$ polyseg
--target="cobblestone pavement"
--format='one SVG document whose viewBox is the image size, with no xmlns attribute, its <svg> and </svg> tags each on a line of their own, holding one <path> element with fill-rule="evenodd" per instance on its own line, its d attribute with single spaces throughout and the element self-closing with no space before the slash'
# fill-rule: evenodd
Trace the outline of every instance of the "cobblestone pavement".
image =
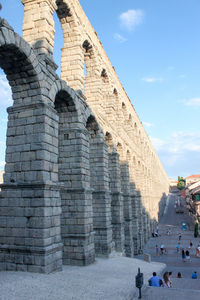
<svg viewBox="0 0 200 300">
<path fill-rule="evenodd" d="M 151 238 L 145 246 L 144 253 L 150 253 L 152 261 L 161 262 L 167 264 L 166 271 L 172 271 L 172 282 L 175 289 L 171 289 L 167 292 L 162 290 L 163 298 L 158 298 L 161 296 L 159 291 L 151 288 L 147 289 L 144 295 L 144 299 L 164 299 L 172 299 L 172 294 L 174 298 L 183 295 L 193 295 L 189 299 L 200 299 L 200 258 L 196 258 L 196 247 L 200 242 L 200 238 L 194 238 L 192 218 L 187 213 L 184 199 L 181 200 L 184 208 L 184 213 L 176 213 L 175 206 L 176 201 L 181 198 L 178 195 L 170 194 L 167 208 L 164 215 L 160 221 L 158 228 L 159 228 L 159 237 Z M 177 253 L 176 245 L 179 241 L 179 234 L 181 233 L 180 247 L 190 251 L 191 261 L 184 262 L 182 259 L 181 252 Z M 163 244 L 166 248 L 166 253 L 156 255 L 156 245 L 158 245 L 160 253 L 160 245 Z M 191 274 L 196 271 L 199 279 L 195 280 L 191 279 Z M 187 223 L 187 230 L 182 230 L 182 222 Z M 181 272 L 183 279 L 176 279 L 178 272 Z M 191 250 L 189 247 L 191 240 L 193 244 Z M 170 235 L 166 234 L 168 229 L 170 230 Z M 187 289 L 184 294 L 182 289 Z"/>
</svg>

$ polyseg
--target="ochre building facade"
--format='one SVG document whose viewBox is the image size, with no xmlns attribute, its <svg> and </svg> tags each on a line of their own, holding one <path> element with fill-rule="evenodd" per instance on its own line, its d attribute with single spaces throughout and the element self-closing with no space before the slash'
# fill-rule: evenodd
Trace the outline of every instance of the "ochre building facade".
<svg viewBox="0 0 200 300">
<path fill-rule="evenodd" d="M 154 230 L 160 215 L 162 215 L 169 188 L 168 178 L 146 133 L 105 52 L 100 41 L 77 0 L 23 0 L 24 8 L 23 37 L 18 36 L 5 20 L 0 19 L 0 65 L 6 74 L 13 93 L 13 106 L 8 108 L 8 123 L 5 173 L 0 195 L 0 270 L 18 270 L 47 273 L 62 269 L 62 264 L 86 265 L 94 262 L 96 256 L 108 257 L 115 251 L 130 257 L 142 252 L 144 245 Z M 56 12 L 61 24 L 64 38 L 61 62 L 61 80 L 56 73 L 57 66 L 54 61 L 53 54 L 55 29 L 53 15 Z"/>
</svg>

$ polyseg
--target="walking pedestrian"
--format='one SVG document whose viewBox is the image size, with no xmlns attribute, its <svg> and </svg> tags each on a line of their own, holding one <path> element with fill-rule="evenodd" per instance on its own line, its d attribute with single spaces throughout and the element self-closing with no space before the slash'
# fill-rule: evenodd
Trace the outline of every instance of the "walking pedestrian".
<svg viewBox="0 0 200 300">
<path fill-rule="evenodd" d="M 185 259 L 186 257 L 184 249 L 182 249 L 182 259 L 184 263 L 185 261 Z"/>
<path fill-rule="evenodd" d="M 167 272 L 165 272 L 163 276 L 163 281 L 162 279 L 163 285 L 163 287 L 166 288 L 170 288 L 169 273 Z"/>
<path fill-rule="evenodd" d="M 164 244 L 161 244 L 160 249 L 161 254 L 165 253 L 164 252 L 164 248 L 165 248 Z"/>
<path fill-rule="evenodd" d="M 182 236 L 180 232 L 178 237 L 179 241 L 181 241 Z"/>
<path fill-rule="evenodd" d="M 186 256 L 186 261 L 191 261 L 190 256 L 189 250 L 186 250 L 185 254 Z"/>
<path fill-rule="evenodd" d="M 155 231 L 156 236 L 158 237 L 159 233 L 158 224 Z"/>
<path fill-rule="evenodd" d="M 178 242 L 178 244 L 176 246 L 177 253 L 179 253 L 180 247 L 180 242 Z"/>
<path fill-rule="evenodd" d="M 190 249 L 191 249 L 193 245 L 192 241 L 190 241 Z"/>
</svg>

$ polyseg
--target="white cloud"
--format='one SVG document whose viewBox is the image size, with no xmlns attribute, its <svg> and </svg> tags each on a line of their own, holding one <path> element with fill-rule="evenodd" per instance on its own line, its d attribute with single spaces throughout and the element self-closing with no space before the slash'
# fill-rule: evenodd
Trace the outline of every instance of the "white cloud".
<svg viewBox="0 0 200 300">
<path fill-rule="evenodd" d="M 144 126 L 147 126 L 145 127 L 149 128 L 153 126 L 153 124 L 148 122 L 142 122 Z"/>
<path fill-rule="evenodd" d="M 120 22 L 121 27 L 122 27 L 128 30 L 128 31 L 132 31 L 139 25 L 143 23 L 144 19 L 144 13 L 143 11 L 139 9 L 137 10 L 132 9 L 123 13 L 119 16 Z"/>
<path fill-rule="evenodd" d="M 164 80 L 162 78 L 150 77 L 145 77 L 143 78 L 142 79 L 142 80 L 148 83 L 160 82 Z"/>
<path fill-rule="evenodd" d="M 159 157 L 168 175 L 172 177 L 175 177 L 179 175 L 183 176 L 187 176 L 193 174 L 199 174 L 199 170 L 200 152 L 200 132 L 185 132 L 181 131 L 179 132 L 175 132 L 165 140 L 153 137 L 150 137 L 152 143 L 157 151 Z"/>
<path fill-rule="evenodd" d="M 200 106 L 200 98 L 192 98 L 188 100 L 185 100 L 184 102 L 187 107 L 188 106 Z"/>
<path fill-rule="evenodd" d="M 127 39 L 121 35 L 117 33 L 114 34 L 114 39 L 115 39 L 121 43 L 125 43 L 123 42 L 127 41 Z"/>
<path fill-rule="evenodd" d="M 0 106 L 1 108 L 5 108 L 12 105 L 13 103 L 12 98 L 12 94 L 10 86 L 5 76 L 6 75 L 0 75 Z"/>
</svg>

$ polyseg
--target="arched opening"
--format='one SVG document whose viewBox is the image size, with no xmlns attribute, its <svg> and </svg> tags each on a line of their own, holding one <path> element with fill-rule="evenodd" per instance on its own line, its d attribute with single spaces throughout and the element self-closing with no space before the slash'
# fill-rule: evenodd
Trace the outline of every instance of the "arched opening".
<svg viewBox="0 0 200 300">
<path fill-rule="evenodd" d="M 99 126 L 94 116 L 92 115 L 90 115 L 86 123 L 86 127 L 88 131 L 89 131 L 92 138 L 94 138 L 97 134 L 99 130 Z"/>
<path fill-rule="evenodd" d="M 111 253 L 112 249 L 112 239 L 111 216 L 111 198 L 109 186 L 108 156 L 107 147 L 103 134 L 100 130 L 99 126 L 94 116 L 91 115 L 87 120 L 86 127 L 90 134 L 90 184 L 93 191 L 92 195 L 93 203 L 93 225 L 95 233 L 94 239 L 95 243 L 95 251 L 96 255 L 100 255 L 107 256 Z"/>
<path fill-rule="evenodd" d="M 114 102 L 114 106 L 115 116 L 116 118 L 116 114 L 118 109 L 119 102 L 118 104 L 119 100 L 119 94 L 117 89 L 115 87 L 113 90 Z"/>
<path fill-rule="evenodd" d="M 85 40 L 82 45 L 84 54 L 84 60 L 83 75 L 84 79 L 83 80 L 83 93 L 85 94 L 89 93 L 89 89 L 91 88 L 90 83 L 90 81 L 94 75 L 92 73 L 93 64 L 91 64 L 91 60 L 93 59 L 93 50 L 92 46 L 88 40 Z"/>
<path fill-rule="evenodd" d="M 85 131 L 83 122 L 79 117 L 80 114 L 76 107 L 75 99 L 70 96 L 65 89 L 57 92 L 55 99 L 55 108 L 58 114 L 59 119 L 58 132 L 58 180 L 61 187 L 60 189 L 62 213 L 61 214 L 61 235 L 63 243 L 63 264 L 86 265 L 94 261 L 94 250 L 92 218 L 92 206 L 91 195 L 88 191 L 90 185 L 89 178 L 89 155 L 88 150 L 89 148 L 88 137 Z M 87 125 L 92 127 L 92 120 Z"/>
<path fill-rule="evenodd" d="M 126 158 L 127 162 L 130 162 L 131 158 L 131 155 L 129 150 L 127 150 Z"/>
<path fill-rule="evenodd" d="M 113 140 L 112 135 L 108 132 L 106 132 L 105 139 L 106 142 L 110 150 L 112 150 L 113 146 Z"/>
<path fill-rule="evenodd" d="M 58 68 L 56 71 L 56 72 L 60 78 L 61 74 L 61 58 L 62 50 L 64 43 L 63 31 L 61 26 L 61 22 L 60 19 L 62 14 L 61 11 L 61 4 L 58 5 L 58 10 L 54 12 L 53 17 L 55 23 L 55 27 L 54 44 L 53 52 L 54 60 L 58 67 Z M 59 2 L 58 0 L 57 2 Z"/>
<path fill-rule="evenodd" d="M 84 64 L 83 66 L 84 57 L 81 45 L 81 33 L 79 30 L 79 25 L 75 18 L 73 14 L 73 7 L 67 4 L 66 1 L 60 0 L 56 0 L 57 10 L 57 15 L 62 27 L 64 43 L 62 50 L 61 61 L 61 78 L 66 81 L 69 86 L 75 90 L 79 90 L 83 91 L 83 82 Z"/>
<path fill-rule="evenodd" d="M 116 88 L 114 88 L 113 93 L 115 96 L 118 96 L 118 92 Z"/>
<path fill-rule="evenodd" d="M 110 100 L 110 83 L 108 73 L 106 69 L 104 67 L 101 72 L 101 83 L 102 99 L 101 103 L 102 113 L 105 114 L 107 112 L 109 112 L 109 110 L 107 110 Z"/>
<path fill-rule="evenodd" d="M 6 89 L 6 93 L 5 97 L 7 97 L 11 86 L 12 91 L 13 105 L 14 107 L 33 104 L 40 93 L 40 88 L 38 76 L 36 71 L 37 67 L 39 72 L 39 67 L 33 53 L 31 53 L 31 49 L 25 41 L 21 38 L 21 47 L 15 46 L 14 42 L 10 45 L 8 40 L 4 43 L 2 40 L 3 46 L 0 45 L 0 66 L 6 74 L 7 81 L 5 80 L 5 76 L 1 77 L 1 83 Z M 21 163 L 27 161 L 27 157 L 23 157 L 23 154 L 29 146 L 31 141 L 25 140 L 24 135 L 25 131 L 25 127 L 29 125 L 30 119 L 26 121 L 26 115 L 31 114 L 28 108 L 24 107 L 24 114 L 18 114 L 13 110 L 9 110 L 9 120 L 7 126 L 7 143 L 5 173 L 4 180 L 7 182 L 20 182 L 29 181 L 31 177 L 31 170 L 27 170 L 23 163 L 19 168 L 19 162 L 22 157 Z M 4 123 L 6 128 L 6 124 L 7 116 L 6 118 L 5 110 L 0 113 L 4 113 Z M 17 145 L 18 142 L 21 145 L 15 150 L 12 144 Z M 15 155 L 16 159 L 11 159 L 13 152 Z M 34 123 L 30 132 L 33 133 Z M 22 130 L 21 124 L 24 124 L 24 129 Z M 12 104 L 11 98 L 8 105 Z M 15 37 L 13 31 L 11 33 Z M 6 103 L 6 99 L 4 99 L 4 103 Z M 21 118 L 23 120 L 16 120 Z"/>
<path fill-rule="evenodd" d="M 57 202 L 57 193 L 52 186 L 54 179 L 52 175 L 53 164 L 52 159 L 53 155 L 52 151 L 53 129 L 51 139 L 47 132 L 49 117 L 48 113 L 52 108 L 44 104 L 42 95 L 40 77 L 42 73 L 40 65 L 34 52 L 29 45 L 6 25 L 4 28 L 2 24 L 0 28 L 0 67 L 4 70 L 12 90 L 13 105 L 8 108 L 8 119 L 6 157 L 6 161 L 4 181 L 2 188 L 2 196 L 6 207 L 10 202 L 10 209 L 7 213 L 6 217 L 7 221 L 4 227 L 7 235 L 2 236 L 0 233 L 0 246 L 1 258 L 4 262 L 4 267 L 7 271 L 12 263 L 12 270 L 24 270 L 38 272 L 50 272 L 61 269 L 61 248 L 59 227 L 60 215 L 59 207 L 55 209 Z M 48 224 L 44 222 L 46 216 L 48 216 Z M 45 190 L 47 181 L 50 188 Z M 38 253 L 40 253 L 40 258 L 38 263 Z M 49 206 L 51 206 L 51 212 L 49 212 Z M 48 151 L 49 157 L 45 156 Z M 37 231 L 37 236 L 33 233 Z M 51 222 L 54 218 L 55 223 Z M 47 249 L 51 249 L 50 253 Z M 36 201 L 38 206 L 35 205 Z M 38 212 L 35 211 L 39 208 Z"/>
<path fill-rule="evenodd" d="M 70 123 L 70 122 L 73 115 L 76 115 L 76 108 L 74 102 L 74 101 L 71 97 L 66 91 L 62 90 L 57 93 L 54 104 L 55 108 L 59 114 L 59 121 L 61 125 L 62 123 L 60 122 L 63 122 L 68 121 L 66 122 L 69 127 Z M 65 117 L 67 117 L 66 114 L 67 113 L 69 120 L 63 120 L 62 118 L 63 114 L 61 113 L 64 113 Z"/>
<path fill-rule="evenodd" d="M 123 150 L 122 145 L 123 144 L 119 143 L 117 145 L 117 151 L 120 157 L 120 160 L 124 159 L 123 158 Z"/>
<path fill-rule="evenodd" d="M 1 122 L 0 139 L 0 184 L 3 183 L 3 177 L 5 164 L 6 144 L 6 135 L 8 118 L 7 111 L 6 112 L 7 108 L 13 104 L 11 87 L 10 86 L 5 74 L 1 68 L 0 71 L 0 118 Z"/>
</svg>

